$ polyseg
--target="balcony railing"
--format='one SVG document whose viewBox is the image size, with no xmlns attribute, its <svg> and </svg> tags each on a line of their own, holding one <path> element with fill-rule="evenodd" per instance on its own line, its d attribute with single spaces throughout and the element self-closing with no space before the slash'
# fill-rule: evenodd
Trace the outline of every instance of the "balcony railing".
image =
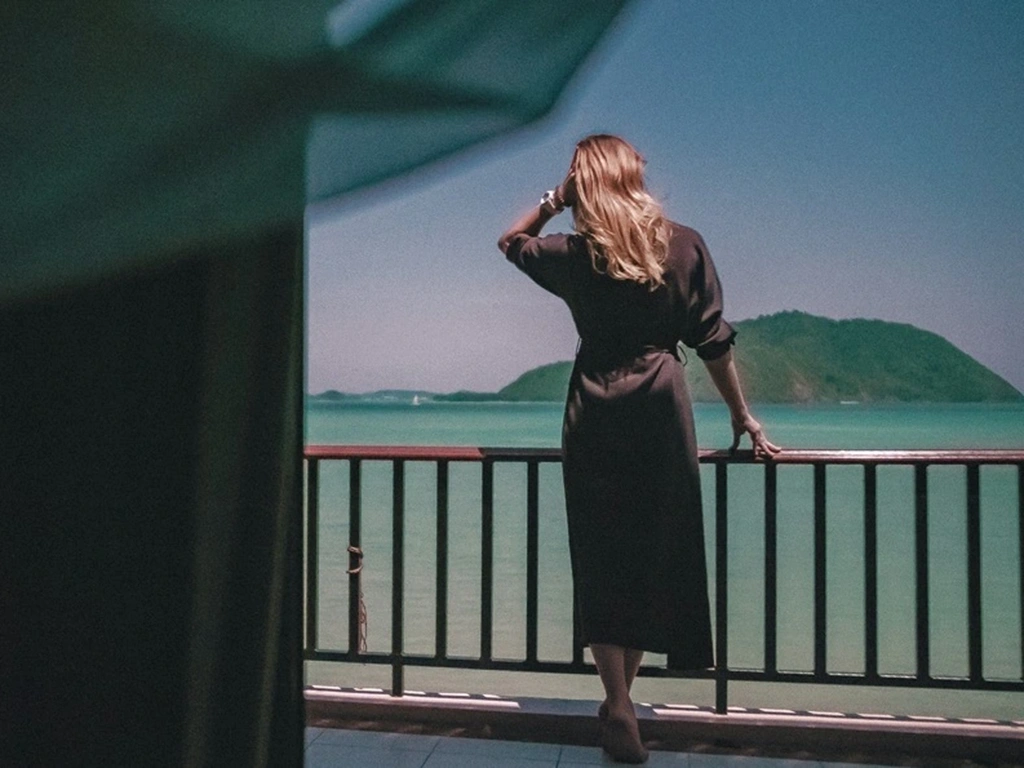
<svg viewBox="0 0 1024 768">
<path fill-rule="evenodd" d="M 701 464 L 714 466 L 714 495 L 705 499 L 705 513 L 714 515 L 713 605 L 716 669 L 682 673 L 655 666 L 643 666 L 640 675 L 714 679 L 716 712 L 724 715 L 728 709 L 728 686 L 731 681 L 885 686 L 982 691 L 1024 692 L 1024 451 L 980 450 L 848 451 L 788 450 L 771 462 L 755 461 L 749 452 L 704 451 L 699 452 Z M 403 694 L 403 669 L 407 666 L 564 673 L 592 673 L 577 632 L 573 631 L 571 660 L 544 660 L 538 654 L 539 465 L 562 461 L 558 450 L 454 447 L 307 446 L 307 526 L 305 659 L 391 665 L 391 694 Z M 942 675 L 933 673 L 930 622 L 930 538 L 929 467 L 958 466 L 965 471 L 966 629 L 966 675 Z M 856 672 L 831 672 L 828 662 L 827 538 L 826 485 L 829 467 L 860 467 L 863 498 L 863 669 Z M 879 496 L 878 467 L 901 465 L 913 476 L 914 672 L 894 675 L 879 670 Z M 813 669 L 800 671 L 779 669 L 779 627 L 778 470 L 792 464 L 812 468 L 813 521 L 807 533 L 813 549 Z M 729 516 L 730 466 L 758 464 L 763 474 L 763 662 L 758 669 L 729 664 Z M 1016 556 L 998 577 L 1018 587 L 1017 627 L 1001 622 L 1001 644 L 1019 645 L 1021 657 L 1017 675 L 986 677 L 983 664 L 982 545 L 981 468 L 1000 465 L 1015 468 Z M 500 462 L 526 465 L 526 538 L 525 655 L 517 659 L 494 657 L 494 466 Z M 473 657 L 451 655 L 448 648 L 449 562 L 449 470 L 452 462 L 474 462 L 481 466 L 479 609 L 479 653 Z M 436 527 L 434 631 L 434 654 L 408 654 L 404 642 L 406 464 L 412 462 L 433 464 L 436 470 Z M 389 462 L 391 478 L 391 652 L 363 652 L 360 643 L 361 554 L 363 463 Z M 321 465 L 340 461 L 348 466 L 348 649 L 323 648 L 318 639 L 320 596 Z"/>
</svg>

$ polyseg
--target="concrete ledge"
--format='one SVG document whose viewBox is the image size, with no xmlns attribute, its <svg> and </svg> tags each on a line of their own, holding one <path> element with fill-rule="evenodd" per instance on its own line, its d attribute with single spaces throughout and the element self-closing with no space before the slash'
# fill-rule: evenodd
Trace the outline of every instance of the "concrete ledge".
<svg viewBox="0 0 1024 768">
<path fill-rule="evenodd" d="M 646 746 L 658 750 L 740 754 L 895 765 L 963 766 L 964 759 L 1009 766 L 1024 765 L 1024 721 L 961 720 L 870 714 L 731 709 L 727 716 L 715 715 L 710 709 L 684 705 L 637 704 L 641 730 Z M 435 692 L 411 692 L 399 698 L 378 689 L 350 689 L 313 685 L 305 690 L 307 724 L 311 726 L 437 734 L 593 746 L 600 742 L 595 702 L 531 698 L 514 699 L 490 695 Z"/>
</svg>

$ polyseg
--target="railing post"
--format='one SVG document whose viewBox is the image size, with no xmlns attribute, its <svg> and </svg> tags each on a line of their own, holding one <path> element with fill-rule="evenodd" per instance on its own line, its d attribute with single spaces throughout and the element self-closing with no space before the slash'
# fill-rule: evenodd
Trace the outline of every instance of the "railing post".
<svg viewBox="0 0 1024 768">
<path fill-rule="evenodd" d="M 435 658 L 442 659 L 447 656 L 447 618 L 448 594 L 448 460 L 437 460 L 436 489 L 436 576 L 435 599 Z"/>
<path fill-rule="evenodd" d="M 392 678 L 391 695 L 398 697 L 404 694 L 403 669 L 404 585 L 404 460 L 398 459 L 393 461 L 393 510 L 392 561 Z"/>
<path fill-rule="evenodd" d="M 527 465 L 527 527 L 526 630 L 526 663 L 536 663 L 538 659 L 538 591 L 539 586 L 538 569 L 539 547 L 539 467 L 537 461 L 529 461 Z"/>
<path fill-rule="evenodd" d="M 766 673 L 773 676 L 777 671 L 777 483 L 776 464 L 766 461 L 765 466 L 764 516 L 765 536 L 764 583 L 764 664 Z"/>
<path fill-rule="evenodd" d="M 350 556 L 348 595 L 348 605 L 349 623 L 348 632 L 349 654 L 354 657 L 361 653 L 363 637 L 361 602 L 361 567 L 362 559 L 360 555 L 358 566 L 353 564 Z M 361 459 L 352 458 L 349 465 L 349 553 L 361 553 Z"/>
<path fill-rule="evenodd" d="M 920 463 L 915 465 L 915 547 L 916 585 L 916 677 L 920 680 L 930 679 L 930 645 L 929 588 L 928 510 L 927 464 Z"/>
<path fill-rule="evenodd" d="M 493 614 L 493 461 L 485 458 L 482 465 L 481 552 L 481 634 L 480 655 L 482 661 L 490 661 L 492 656 Z"/>
<path fill-rule="evenodd" d="M 981 681 L 983 665 L 982 657 L 981 544 L 980 502 L 980 488 L 979 465 L 973 464 L 967 466 L 967 532 L 967 581 L 969 676 L 972 681 Z"/>
<path fill-rule="evenodd" d="M 318 536 L 319 518 L 318 511 L 319 489 L 319 460 L 310 458 L 307 462 L 307 495 L 306 504 L 307 508 L 306 601 L 306 639 L 305 650 L 315 652 L 318 646 L 317 630 L 318 626 Z"/>
<path fill-rule="evenodd" d="M 814 676 L 822 679 L 827 673 L 827 596 L 826 579 L 827 575 L 826 526 L 826 466 L 817 462 L 813 467 L 814 509 L 814 524 L 813 528 L 814 550 Z"/>
<path fill-rule="evenodd" d="M 716 474 L 716 528 L 715 532 L 716 544 L 716 634 L 715 713 L 721 715 L 727 714 L 728 708 L 728 665 L 727 642 L 728 638 L 727 561 L 727 515 L 728 507 L 727 484 L 727 463 L 719 462 L 715 464 Z"/>
<path fill-rule="evenodd" d="M 582 639 L 582 629 L 578 607 L 576 591 L 574 585 L 573 590 L 573 597 L 572 644 L 572 665 L 579 668 L 584 668 L 584 647 Z"/>
<path fill-rule="evenodd" d="M 878 595 L 877 584 L 877 473 L 875 464 L 865 464 L 864 469 L 864 546 L 865 550 L 864 569 L 864 583 L 865 595 L 864 599 L 865 619 L 865 675 L 869 678 L 876 678 L 878 674 L 878 648 L 877 615 Z"/>
</svg>

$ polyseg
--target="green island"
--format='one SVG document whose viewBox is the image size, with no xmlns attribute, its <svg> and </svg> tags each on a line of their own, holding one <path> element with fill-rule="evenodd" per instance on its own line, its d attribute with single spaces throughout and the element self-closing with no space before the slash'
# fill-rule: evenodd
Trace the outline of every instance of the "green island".
<svg viewBox="0 0 1024 768">
<path fill-rule="evenodd" d="M 937 334 L 906 324 L 866 319 L 834 320 L 797 311 L 786 311 L 733 323 L 738 333 L 734 355 L 748 400 L 761 403 L 918 402 L 1010 402 L 1024 400 L 1024 395 L 1006 381 Z M 572 362 L 562 361 L 533 368 L 494 393 L 462 391 L 449 394 L 408 393 L 408 400 L 451 402 L 561 402 L 565 399 Z M 686 370 L 693 401 L 716 402 L 720 398 L 694 351 L 686 349 Z M 359 399 L 373 396 L 345 395 L 332 391 L 311 397 L 313 401 Z"/>
</svg>

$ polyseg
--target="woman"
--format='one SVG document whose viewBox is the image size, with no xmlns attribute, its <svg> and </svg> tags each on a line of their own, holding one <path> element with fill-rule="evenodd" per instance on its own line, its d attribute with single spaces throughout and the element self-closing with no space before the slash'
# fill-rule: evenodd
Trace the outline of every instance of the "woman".
<svg viewBox="0 0 1024 768">
<path fill-rule="evenodd" d="M 660 206 L 645 190 L 642 157 L 624 139 L 596 134 L 578 143 L 566 180 L 502 234 L 498 246 L 519 269 L 567 303 L 581 339 L 570 381 L 563 427 L 563 468 L 576 608 L 585 643 L 590 646 L 607 697 L 599 709 L 603 748 L 618 761 L 637 763 L 647 759 L 629 692 L 645 650 L 667 654 L 670 668 L 701 669 L 713 666 L 698 464 L 691 407 L 676 342 L 695 348 L 730 409 L 735 448 L 743 434 L 750 435 L 756 455 L 769 458 L 777 451 L 745 404 L 731 354 L 735 332 L 722 317 L 722 297 L 714 267 L 699 233 L 665 219 Z M 576 234 L 538 237 L 544 225 L 567 205 L 572 208 Z"/>
</svg>

